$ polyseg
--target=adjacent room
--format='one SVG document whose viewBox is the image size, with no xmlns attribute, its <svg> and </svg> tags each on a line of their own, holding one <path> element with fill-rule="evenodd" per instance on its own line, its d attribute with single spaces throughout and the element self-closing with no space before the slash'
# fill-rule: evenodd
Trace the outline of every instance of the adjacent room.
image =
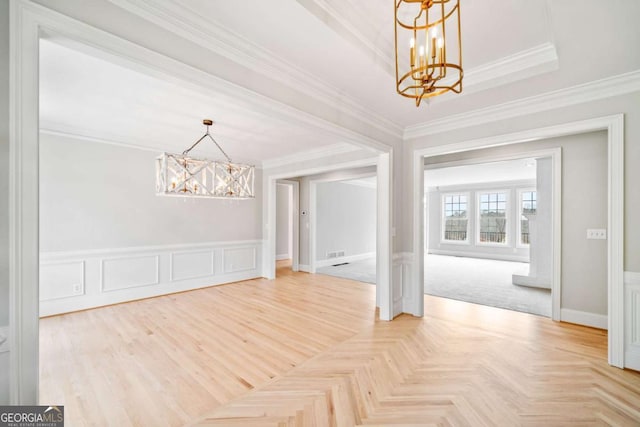
<svg viewBox="0 0 640 427">
<path fill-rule="evenodd" d="M 640 425 L 640 191 L 640 42 L 638 1 L 406 0 L 389 1 L 291 0 L 217 2 L 200 0 L 0 0 L 0 194 L 0 370 L 0 421 L 25 414 L 73 426 L 205 426 Z"/>
<path fill-rule="evenodd" d="M 551 317 L 551 240 L 552 233 L 551 158 L 522 158 L 510 160 L 454 166 L 450 163 L 429 164 L 425 172 L 425 293 L 432 295 Z"/>
</svg>

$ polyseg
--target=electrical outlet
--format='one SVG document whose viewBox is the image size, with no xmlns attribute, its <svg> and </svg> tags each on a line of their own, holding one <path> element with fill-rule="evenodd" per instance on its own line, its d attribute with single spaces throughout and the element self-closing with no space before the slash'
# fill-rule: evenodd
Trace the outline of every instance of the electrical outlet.
<svg viewBox="0 0 640 427">
<path fill-rule="evenodd" d="M 606 235 L 606 229 L 587 229 L 587 239 L 597 239 L 606 240 L 607 236 Z"/>
<path fill-rule="evenodd" d="M 78 295 L 82 294 L 82 285 L 80 284 L 74 284 L 73 287 L 73 293 L 74 295 Z"/>
</svg>

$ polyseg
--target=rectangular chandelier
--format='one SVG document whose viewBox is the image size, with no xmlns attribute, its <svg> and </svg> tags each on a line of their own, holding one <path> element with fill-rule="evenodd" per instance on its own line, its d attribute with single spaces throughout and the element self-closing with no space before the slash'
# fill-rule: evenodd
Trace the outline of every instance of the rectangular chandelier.
<svg viewBox="0 0 640 427">
<path fill-rule="evenodd" d="M 254 189 L 255 167 L 250 165 L 234 163 L 210 134 L 209 128 L 214 122 L 206 118 L 203 123 L 206 127 L 206 133 L 189 148 L 181 154 L 164 153 L 156 159 L 156 195 L 233 199 L 250 199 L 255 198 Z M 227 161 L 217 161 L 190 157 L 188 153 L 207 137 L 212 141 L 225 157 Z"/>
<path fill-rule="evenodd" d="M 156 161 L 156 192 L 160 195 L 245 199 L 254 198 L 254 167 L 249 165 L 192 158 L 184 155 L 164 153 Z"/>
</svg>

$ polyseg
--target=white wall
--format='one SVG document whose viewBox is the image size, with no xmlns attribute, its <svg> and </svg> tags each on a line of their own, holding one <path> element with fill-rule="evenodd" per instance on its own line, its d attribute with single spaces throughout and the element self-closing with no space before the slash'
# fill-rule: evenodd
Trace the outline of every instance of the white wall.
<svg viewBox="0 0 640 427">
<path fill-rule="evenodd" d="M 223 200 L 161 196 L 155 194 L 155 159 L 159 153 L 42 134 L 40 150 L 40 252 L 70 251 L 175 244 L 261 239 L 261 203 L 260 199 L 261 171 L 256 169 L 256 186 L 257 198 L 253 200 Z"/>
<path fill-rule="evenodd" d="M 9 2 L 5 0 L 0 0 L 0 170 L 3 174 L 0 178 L 0 329 L 9 324 L 9 281 L 8 252 L 8 177 L 9 133 Z M 3 346 L 0 346 L 0 405 L 5 405 L 9 403 L 9 388 L 8 379 L 9 367 L 8 352 L 2 352 Z"/>
<path fill-rule="evenodd" d="M 292 259 L 292 247 L 291 243 L 292 239 L 292 186 L 285 184 L 277 184 L 276 193 L 276 255 L 277 259 Z"/>
<path fill-rule="evenodd" d="M 586 240 L 586 228 L 607 228 L 607 137 L 605 132 L 594 132 L 585 134 L 557 138 L 436 157 L 432 158 L 432 162 L 450 161 L 490 156 L 510 155 L 558 147 L 562 147 L 562 275 L 561 307 L 582 312 L 607 315 L 607 261 L 606 240 Z"/>
<path fill-rule="evenodd" d="M 322 182 L 317 184 L 316 195 L 316 261 L 329 259 L 328 252 L 344 251 L 344 257 L 350 257 L 368 255 L 376 252 L 376 188 L 336 181 L 338 182 Z"/>
<path fill-rule="evenodd" d="M 519 244 L 518 223 L 520 219 L 519 210 L 519 189 L 535 189 L 536 181 L 527 182 L 495 182 L 484 184 L 475 183 L 466 185 L 459 185 L 432 189 L 427 193 L 428 199 L 427 204 L 429 212 L 428 219 L 429 228 L 428 233 L 428 253 L 484 258 L 525 262 L 529 261 L 529 248 Z M 477 233 L 477 193 L 493 190 L 506 190 L 508 199 L 508 240 L 506 245 L 486 245 L 478 244 Z M 442 204 L 442 196 L 449 193 L 466 193 L 468 198 L 468 242 L 447 242 L 442 239 L 442 225 L 441 221 L 443 209 Z"/>
<path fill-rule="evenodd" d="M 63 137 L 42 134 L 40 148 L 40 285 L 41 315 L 47 315 L 260 276 L 261 233 L 261 172 L 256 170 L 256 199 L 238 201 L 155 196 L 155 159 L 159 153 Z"/>
<path fill-rule="evenodd" d="M 376 170 L 376 166 L 366 166 L 368 167 L 350 168 L 330 172 L 311 175 L 297 178 L 300 183 L 300 245 L 300 264 L 306 268 L 311 264 L 310 259 L 310 217 L 313 213 L 310 212 L 311 203 L 310 198 L 310 185 L 311 181 L 334 181 L 345 180 L 368 174 L 375 174 Z M 359 153 L 359 157 L 364 158 L 370 158 L 371 153 Z"/>
</svg>

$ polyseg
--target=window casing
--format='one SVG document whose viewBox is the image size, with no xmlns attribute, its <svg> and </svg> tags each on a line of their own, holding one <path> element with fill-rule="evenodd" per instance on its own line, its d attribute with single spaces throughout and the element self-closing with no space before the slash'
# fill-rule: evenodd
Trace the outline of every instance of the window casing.
<svg viewBox="0 0 640 427">
<path fill-rule="evenodd" d="M 518 224 L 519 225 L 518 236 L 518 246 L 529 246 L 530 239 L 529 236 L 529 219 L 523 214 L 535 214 L 537 207 L 537 193 L 535 189 L 524 189 L 519 191 L 519 216 L 520 220 Z"/>
<path fill-rule="evenodd" d="M 442 195 L 442 209 L 441 226 L 442 232 L 441 241 L 447 243 L 469 243 L 469 197 L 468 193 L 451 193 Z"/>
<path fill-rule="evenodd" d="M 480 245 L 492 245 L 505 246 L 509 244 L 509 191 L 505 190 L 492 190 L 478 193 L 477 208 L 477 243 Z"/>
</svg>

